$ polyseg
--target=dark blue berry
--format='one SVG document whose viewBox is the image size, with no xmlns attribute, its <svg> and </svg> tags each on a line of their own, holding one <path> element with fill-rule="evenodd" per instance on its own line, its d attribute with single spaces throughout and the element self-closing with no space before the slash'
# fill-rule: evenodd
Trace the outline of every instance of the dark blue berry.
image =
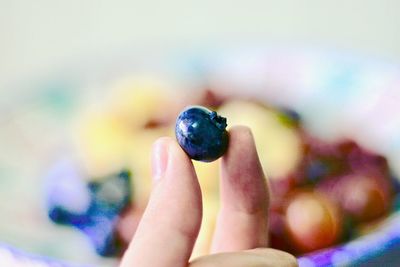
<svg viewBox="0 0 400 267">
<path fill-rule="evenodd" d="M 216 112 L 200 106 L 191 106 L 182 111 L 179 115 L 176 122 L 175 132 L 178 142 L 182 148 L 192 159 L 206 162 L 210 162 L 215 160 L 222 156 L 227 150 L 229 138 L 226 129 L 227 124 L 226 122 L 226 118 L 219 116 Z"/>
<path fill-rule="evenodd" d="M 123 171 L 105 178 L 100 181 L 86 183 L 82 177 L 80 177 L 76 166 L 70 162 L 64 161 L 58 163 L 50 172 L 47 178 L 47 201 L 48 215 L 55 223 L 72 226 L 83 232 L 90 240 L 97 253 L 103 256 L 115 256 L 120 254 L 123 249 L 122 241 L 118 237 L 116 231 L 116 224 L 120 213 L 129 206 L 132 197 L 131 186 L 131 175 L 129 171 Z"/>
<path fill-rule="evenodd" d="M 79 172 L 77 166 L 72 161 L 62 160 L 53 165 L 45 179 L 46 191 L 46 203 L 49 217 L 53 222 L 61 224 L 78 224 L 83 223 L 88 220 L 85 215 L 91 206 L 91 194 L 85 183 L 83 178 Z"/>
</svg>

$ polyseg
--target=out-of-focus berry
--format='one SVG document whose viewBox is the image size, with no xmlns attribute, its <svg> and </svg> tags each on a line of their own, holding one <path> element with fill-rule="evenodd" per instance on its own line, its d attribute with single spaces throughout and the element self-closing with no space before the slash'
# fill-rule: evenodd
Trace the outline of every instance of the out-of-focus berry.
<svg viewBox="0 0 400 267">
<path fill-rule="evenodd" d="M 321 183 L 318 187 L 318 190 L 326 195 L 339 204 L 343 211 L 354 219 L 359 222 L 366 222 L 377 218 L 385 214 L 390 209 L 391 195 L 389 181 L 383 178 L 364 174 L 351 174 L 339 177 L 334 177 Z"/>
<path fill-rule="evenodd" d="M 293 245 L 298 252 L 307 252 L 331 246 L 340 239 L 341 223 L 341 219 L 335 204 L 319 194 L 310 192 L 298 192 L 291 197 L 288 203 L 285 213 L 286 225 Z"/>
<path fill-rule="evenodd" d="M 129 204 L 131 200 L 131 189 L 130 180 L 131 176 L 128 171 L 123 171 L 117 175 L 112 175 L 100 181 L 91 182 L 88 184 L 82 179 L 76 176 L 77 168 L 73 166 L 63 163 L 51 172 L 48 178 L 47 196 L 48 216 L 56 223 L 73 226 L 80 230 L 88 237 L 97 253 L 104 256 L 114 256 L 120 254 L 124 248 L 123 243 L 116 234 L 116 230 L 115 226 L 119 215 Z"/>
</svg>

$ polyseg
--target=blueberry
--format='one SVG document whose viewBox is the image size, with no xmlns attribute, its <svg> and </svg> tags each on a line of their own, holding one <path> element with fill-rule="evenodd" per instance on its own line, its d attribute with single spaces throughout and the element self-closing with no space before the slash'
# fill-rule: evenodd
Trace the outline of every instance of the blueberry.
<svg viewBox="0 0 400 267">
<path fill-rule="evenodd" d="M 98 181 L 86 183 L 83 178 L 79 175 L 78 168 L 72 162 L 66 161 L 61 161 L 54 166 L 49 173 L 46 180 L 47 209 L 49 218 L 56 223 L 60 224 L 73 226 L 83 232 L 89 239 L 98 254 L 104 256 L 116 256 L 123 252 L 123 245 L 116 231 L 116 226 L 120 213 L 124 211 L 129 205 L 132 199 L 131 180 L 131 172 L 124 170 L 117 174 L 113 174 Z"/>
<path fill-rule="evenodd" d="M 61 160 L 52 166 L 47 175 L 45 180 L 46 200 L 48 215 L 52 221 L 61 224 L 71 224 L 78 222 L 86 221 L 86 217 L 85 215 L 89 209 L 91 204 L 91 194 L 86 185 L 84 179 L 80 173 L 76 164 L 70 160 Z"/>
<path fill-rule="evenodd" d="M 182 148 L 192 159 L 207 162 L 213 161 L 222 156 L 227 150 L 229 138 L 226 129 L 227 124 L 226 122 L 226 118 L 219 116 L 216 112 L 200 106 L 191 106 L 182 111 L 179 115 L 176 122 L 175 132 L 178 142 Z"/>
<path fill-rule="evenodd" d="M 88 213 L 98 214 L 99 212 L 105 216 L 112 218 L 118 215 L 131 201 L 132 196 L 131 187 L 131 175 L 130 171 L 126 170 L 122 170 L 121 172 L 102 179 L 101 181 L 97 181 L 89 182 L 87 185 L 91 194 L 92 203 Z"/>
</svg>

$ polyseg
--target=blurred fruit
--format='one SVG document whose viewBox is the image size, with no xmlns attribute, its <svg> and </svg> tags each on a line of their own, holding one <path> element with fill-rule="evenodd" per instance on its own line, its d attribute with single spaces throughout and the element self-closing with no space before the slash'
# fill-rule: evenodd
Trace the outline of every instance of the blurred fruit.
<svg viewBox="0 0 400 267">
<path fill-rule="evenodd" d="M 285 207 L 288 196 L 292 191 L 296 189 L 296 181 L 294 177 L 290 175 L 289 176 L 276 178 L 274 179 L 269 179 L 270 197 L 270 210 L 273 212 L 279 212 L 279 213 L 283 212 L 284 207 Z"/>
<path fill-rule="evenodd" d="M 199 161 L 193 161 L 193 165 L 194 165 L 199 182 L 203 192 L 204 192 L 209 196 L 218 196 L 219 194 L 219 190 L 218 192 L 219 186 L 219 160 L 213 162 L 207 163 Z"/>
<path fill-rule="evenodd" d="M 301 117 L 300 116 L 297 112 L 291 109 L 286 108 L 282 108 L 276 113 L 278 113 L 278 117 L 283 124 L 293 127 L 297 127 L 300 126 Z"/>
<path fill-rule="evenodd" d="M 172 84 L 151 78 L 142 76 L 144 77 L 136 77 L 120 81 L 115 85 L 110 98 L 110 104 L 109 111 L 122 121 L 127 126 L 134 131 L 138 129 L 142 129 L 151 125 L 154 127 L 159 126 L 165 126 L 171 123 L 174 119 L 180 108 L 179 102 L 182 98 L 171 97 L 176 94 L 177 88 L 172 89 Z"/>
<path fill-rule="evenodd" d="M 76 227 L 87 236 L 95 250 L 99 255 L 109 257 L 121 256 L 124 248 L 123 241 L 119 240 L 117 235 L 115 235 L 115 222 L 113 219 L 103 216 L 99 213 L 98 215 L 94 214 L 90 218 L 89 223 L 74 225 Z"/>
<path fill-rule="evenodd" d="M 309 135 L 302 130 L 301 133 L 303 144 L 302 148 L 303 152 L 303 156 L 296 173 L 295 172 L 296 179 L 299 184 L 309 185 L 313 185 L 322 180 L 328 177 L 345 173 L 348 171 L 348 167 L 345 156 L 343 157 L 335 144 L 325 142 Z"/>
<path fill-rule="evenodd" d="M 223 104 L 226 99 L 227 98 L 223 96 L 218 94 L 217 92 L 209 89 L 205 89 L 202 93 L 197 104 L 203 106 L 214 109 L 217 108 Z"/>
<path fill-rule="evenodd" d="M 350 215 L 354 219 L 359 222 L 366 222 L 377 218 L 385 214 L 389 210 L 391 199 L 391 195 L 389 191 L 389 183 L 388 179 L 381 178 L 368 175 L 358 174 L 350 174 L 339 177 L 334 177 L 322 183 L 318 186 L 318 190 L 326 195 L 339 204 L 346 214 Z"/>
<path fill-rule="evenodd" d="M 219 116 L 216 112 L 200 106 L 191 106 L 184 109 L 178 116 L 176 121 L 175 130 L 176 138 L 179 144 L 191 159 L 207 162 L 213 161 L 220 157 L 226 152 L 228 145 L 228 134 L 226 130 L 227 123 L 226 122 L 226 118 Z"/>
<path fill-rule="evenodd" d="M 298 185 L 295 176 L 294 178 L 294 174 L 292 174 L 282 177 L 275 177 L 269 181 L 271 190 L 274 195 L 283 196 L 285 196 L 290 192 L 295 189 Z"/>
<path fill-rule="evenodd" d="M 291 241 L 289 238 L 285 222 L 285 218 L 283 214 L 274 211 L 270 211 L 268 216 L 269 234 L 269 243 L 270 247 L 288 252 L 293 252 L 293 249 L 291 245 Z"/>
<path fill-rule="evenodd" d="M 229 123 L 228 128 L 237 125 L 244 125 L 251 128 L 256 144 L 261 163 L 268 177 L 272 179 L 286 176 L 295 170 L 301 158 L 300 147 L 300 139 L 298 134 L 295 129 L 286 125 L 282 124 L 277 113 L 269 109 L 262 105 L 253 102 L 241 100 L 232 100 L 224 103 L 219 109 L 219 113 L 229 119 Z"/>
<path fill-rule="evenodd" d="M 203 195 L 203 215 L 201 228 L 197 239 L 195 245 L 192 255 L 192 259 L 197 257 L 202 256 L 209 254 L 212 240 L 217 218 L 218 213 L 219 209 L 219 201 L 218 196 L 212 195 Z"/>
<path fill-rule="evenodd" d="M 92 179 L 98 177 L 103 177 L 116 172 L 127 165 L 127 159 L 129 154 L 128 145 L 128 141 L 130 136 L 125 125 L 120 122 L 117 118 L 106 112 L 96 112 L 87 114 L 80 123 L 75 131 L 77 135 L 76 142 L 77 151 L 87 172 Z"/>
<path fill-rule="evenodd" d="M 285 213 L 286 224 L 289 235 L 293 245 L 297 251 L 303 253 L 327 247 L 332 245 L 339 240 L 342 222 L 339 214 L 337 208 L 334 203 L 330 201 L 321 195 L 316 193 L 303 191 L 295 193 L 290 198 Z"/>
<path fill-rule="evenodd" d="M 50 218 L 55 222 L 60 224 L 71 225 L 83 232 L 90 240 L 97 253 L 103 256 L 114 256 L 120 254 L 123 249 L 123 243 L 116 234 L 116 223 L 118 216 L 129 204 L 131 200 L 131 187 L 130 182 L 131 176 L 128 171 L 123 171 L 116 175 L 112 175 L 99 181 L 91 182 L 87 184 L 83 180 L 79 180 L 72 175 L 68 176 L 66 172 L 58 172 L 56 171 L 51 173 L 48 190 L 48 213 Z M 76 208 L 76 205 L 64 204 L 76 201 L 76 198 L 81 200 L 88 198 L 88 203 L 85 202 L 85 206 Z M 78 193 L 70 194 L 78 188 L 82 196 Z M 71 182 L 69 185 L 64 182 Z"/>
<path fill-rule="evenodd" d="M 91 213 L 100 213 L 109 217 L 114 217 L 120 213 L 124 209 L 129 205 L 132 197 L 131 182 L 131 173 L 127 170 L 123 170 L 116 175 L 112 175 L 101 180 L 102 181 L 97 181 L 89 182 L 87 185 L 91 194 L 92 201 L 91 208 L 88 212 Z"/>
<path fill-rule="evenodd" d="M 91 204 L 91 194 L 83 178 L 83 174 L 79 170 L 78 166 L 69 160 L 61 160 L 54 165 L 50 170 L 45 179 L 46 191 L 46 203 L 48 215 L 52 221 L 62 224 L 66 224 L 72 222 L 85 222 L 85 215 L 89 209 Z"/>
<path fill-rule="evenodd" d="M 77 149 L 88 174 L 89 185 L 79 179 L 82 174 L 75 172 L 68 164 L 53 170 L 52 177 L 60 177 L 60 183 L 48 183 L 54 192 L 49 195 L 49 215 L 55 222 L 73 225 L 88 235 L 100 255 L 116 255 L 124 249 L 131 239 L 139 222 L 151 191 L 150 153 L 153 142 L 160 136 L 174 136 L 174 124 L 177 114 L 186 105 L 199 104 L 217 108 L 219 113 L 229 119 L 228 128 L 237 125 L 246 125 L 252 129 L 261 163 L 269 179 L 271 194 L 269 222 L 270 246 L 293 253 L 303 253 L 330 246 L 363 233 L 370 232 L 390 209 L 394 190 L 387 161 L 384 157 L 365 150 L 352 140 L 346 140 L 330 143 L 312 136 L 303 128 L 299 114 L 289 109 L 275 110 L 255 101 L 233 100 L 226 95 L 220 95 L 210 90 L 194 93 L 182 98 L 183 93 L 171 91 L 168 85 L 151 79 L 136 78 L 118 84 L 105 107 L 85 114 L 77 130 Z M 208 254 L 218 210 L 219 161 L 208 163 L 193 161 L 202 188 L 204 213 L 202 227 L 192 256 Z M 118 182 L 114 174 L 124 167 L 131 169 L 135 176 L 130 185 Z M 64 201 L 63 194 L 74 201 Z M 130 194 L 134 188 L 135 192 L 134 200 Z M 207 135 L 209 128 L 205 127 Z"/>
</svg>

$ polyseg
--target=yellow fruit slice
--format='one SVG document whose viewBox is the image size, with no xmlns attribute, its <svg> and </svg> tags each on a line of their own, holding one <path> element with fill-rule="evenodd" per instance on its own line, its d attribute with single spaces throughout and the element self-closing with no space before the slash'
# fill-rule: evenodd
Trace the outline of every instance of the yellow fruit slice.
<svg viewBox="0 0 400 267">
<path fill-rule="evenodd" d="M 295 129 L 283 124 L 276 113 L 260 105 L 253 102 L 237 100 L 233 100 L 226 103 L 220 107 L 219 114 L 227 118 L 228 125 L 228 129 L 235 125 L 244 125 L 250 127 L 254 136 L 258 152 L 262 165 L 268 176 L 278 178 L 285 176 L 294 170 L 300 160 L 300 139 Z"/>
</svg>

